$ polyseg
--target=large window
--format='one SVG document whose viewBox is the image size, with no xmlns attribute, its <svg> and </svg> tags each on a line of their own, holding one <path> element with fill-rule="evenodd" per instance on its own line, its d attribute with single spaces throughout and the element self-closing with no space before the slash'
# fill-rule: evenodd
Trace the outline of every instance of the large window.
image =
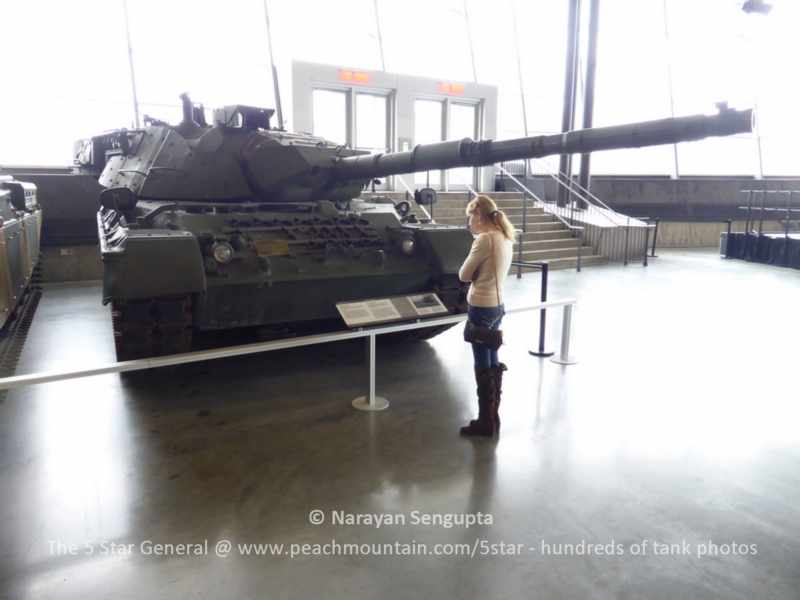
<svg viewBox="0 0 800 600">
<path fill-rule="evenodd" d="M 456 140 L 468 137 L 474 139 L 478 137 L 478 106 L 473 104 L 449 103 L 448 140 Z M 471 167 L 451 169 L 447 172 L 448 184 L 451 188 L 461 188 L 475 185 L 476 169 Z"/>
<path fill-rule="evenodd" d="M 344 145 L 348 143 L 347 120 L 347 95 L 344 91 L 318 90 L 313 91 L 313 134 L 339 144 Z"/>
<path fill-rule="evenodd" d="M 419 99 L 415 103 L 415 135 L 414 144 L 427 144 L 447 140 L 457 140 L 465 138 L 477 139 L 480 134 L 480 105 L 463 101 Z M 445 171 L 437 170 L 415 174 L 415 184 L 422 185 L 428 183 L 435 188 L 442 188 L 442 175 L 447 176 L 447 185 L 449 189 L 464 189 L 468 186 L 474 186 L 476 182 L 476 169 L 471 167 L 449 169 Z"/>
<path fill-rule="evenodd" d="M 791 74 L 800 4 L 797 0 L 770 0 L 774 10 L 767 16 L 743 13 L 741 0 L 632 0 L 601 3 L 595 118 L 596 127 L 670 115 L 668 67 L 671 63 L 676 115 L 713 111 L 715 101 L 726 100 L 739 109 L 758 103 L 765 175 L 800 175 L 800 162 L 794 158 L 800 123 L 795 107 L 800 80 Z M 386 71 L 468 82 L 473 76 L 464 7 L 468 8 L 478 82 L 498 85 L 498 139 L 522 135 L 523 127 L 511 8 L 515 8 L 530 135 L 557 131 L 560 126 L 567 3 L 517 0 L 501 4 L 467 0 L 377 2 L 383 36 L 377 36 L 374 1 L 296 0 L 270 3 L 274 53 L 283 91 L 283 105 L 288 130 L 295 130 L 291 112 L 291 61 L 295 59 L 367 69 L 382 68 L 378 42 L 382 40 Z M 0 38 L 4 81 L 9 81 L 0 100 L 0 163 L 69 163 L 74 139 L 134 124 L 122 1 L 100 0 L 0 0 L 0 22 L 8 24 Z M 180 117 L 178 94 L 185 91 L 209 107 L 238 103 L 274 107 L 262 2 L 255 0 L 201 0 L 130 0 L 128 4 L 140 113 L 174 121 Z M 758 174 L 755 136 L 745 135 L 678 145 L 679 167 L 683 174 Z M 347 97 L 330 93 L 315 102 L 315 128 L 320 135 L 370 148 L 382 148 L 377 127 L 342 122 L 340 110 Z M 672 147 L 598 153 L 591 159 L 594 173 L 672 173 L 674 166 Z M 418 123 L 415 142 L 439 140 L 436 127 Z M 442 103 L 436 104 L 412 118 L 424 122 Z M 380 102 L 353 96 L 353 104 L 373 103 L 377 115 Z M 48 44 L 30 44 L 31 30 Z"/>
<path fill-rule="evenodd" d="M 414 106 L 414 145 L 443 141 L 444 102 L 435 100 L 416 100 Z M 433 187 L 438 188 L 441 183 L 441 171 L 435 171 L 416 173 L 414 181 L 419 185 L 424 185 L 428 183 Z"/>
<path fill-rule="evenodd" d="M 366 93 L 356 93 L 356 115 L 355 146 L 361 150 L 366 150 L 373 153 L 380 152 L 385 152 L 390 148 L 389 127 L 389 96 Z"/>
</svg>

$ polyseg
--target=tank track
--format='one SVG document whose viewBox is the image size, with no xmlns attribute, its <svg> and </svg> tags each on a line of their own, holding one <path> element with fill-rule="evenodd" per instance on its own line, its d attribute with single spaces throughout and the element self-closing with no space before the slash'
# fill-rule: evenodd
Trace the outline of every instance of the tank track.
<svg viewBox="0 0 800 600">
<path fill-rule="evenodd" d="M 33 270 L 29 284 L 23 293 L 23 297 L 14 308 L 10 317 L 0 331 L 0 377 L 9 377 L 15 374 L 17 365 L 20 358 L 42 294 L 42 255 L 39 254 L 36 265 Z M 2 390 L 0 394 L 0 400 L 6 397 L 8 390 Z"/>
<path fill-rule="evenodd" d="M 192 298 L 188 295 L 183 296 L 161 297 L 138 300 L 112 300 L 111 312 L 117 361 L 122 361 L 187 352 L 191 350 L 193 333 L 192 326 Z"/>
</svg>

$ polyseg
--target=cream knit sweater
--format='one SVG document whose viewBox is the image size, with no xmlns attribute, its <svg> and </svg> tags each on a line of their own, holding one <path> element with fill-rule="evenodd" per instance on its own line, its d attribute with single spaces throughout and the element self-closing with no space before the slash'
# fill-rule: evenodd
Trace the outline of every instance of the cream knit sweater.
<svg viewBox="0 0 800 600">
<path fill-rule="evenodd" d="M 472 282 L 467 297 L 468 303 L 473 306 L 484 307 L 493 307 L 503 303 L 503 285 L 512 260 L 513 248 L 512 241 L 507 239 L 499 230 L 480 234 L 474 240 L 469 254 L 459 270 L 459 279 L 464 282 Z"/>
</svg>

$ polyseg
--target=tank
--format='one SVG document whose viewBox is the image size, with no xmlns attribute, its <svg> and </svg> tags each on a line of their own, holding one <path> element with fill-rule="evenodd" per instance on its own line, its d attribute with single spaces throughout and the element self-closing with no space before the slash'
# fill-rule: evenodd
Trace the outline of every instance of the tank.
<svg viewBox="0 0 800 600">
<path fill-rule="evenodd" d="M 473 239 L 467 229 L 415 219 L 407 202 L 366 202 L 357 197 L 375 177 L 463 166 L 484 166 L 507 160 L 672 143 L 751 131 L 752 112 L 724 108 L 715 116 L 702 115 L 502 141 L 464 139 L 418 146 L 407 152 L 370 155 L 309 135 L 271 128 L 273 110 L 239 105 L 216 109 L 212 125 L 204 122 L 204 111 L 183 94 L 183 120 L 176 127 L 154 120 L 145 128 L 104 133 L 102 164 L 100 205 L 97 222 L 104 269 L 103 302 L 111 306 L 117 357 L 121 360 L 188 351 L 197 333 L 257 327 L 264 335 L 279 336 L 321 331 L 340 326 L 335 304 L 342 301 L 434 291 L 452 313 L 464 311 L 466 290 L 456 275 Z"/>
<path fill-rule="evenodd" d="M 97 244 L 96 216 L 98 196 L 104 189 L 97 182 L 105 162 L 105 151 L 115 136 L 108 137 L 102 135 L 91 138 L 79 140 L 73 146 L 73 165 L 46 166 L 42 165 L 0 165 L 0 176 L 9 175 L 18 180 L 32 183 L 36 186 L 38 204 L 47 216 L 42 225 L 41 245 L 53 247 Z"/>
<path fill-rule="evenodd" d="M 0 175 L 0 332 L 4 333 L 5 329 L 23 303 L 30 286 L 35 269 L 39 261 L 42 213 L 37 200 L 37 189 L 34 184 L 17 180 L 9 175 Z"/>
</svg>

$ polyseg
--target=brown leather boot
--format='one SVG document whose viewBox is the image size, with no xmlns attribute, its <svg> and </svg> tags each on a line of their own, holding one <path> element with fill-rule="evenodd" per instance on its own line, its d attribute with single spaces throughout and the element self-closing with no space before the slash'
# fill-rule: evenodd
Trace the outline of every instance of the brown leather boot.
<svg viewBox="0 0 800 600">
<path fill-rule="evenodd" d="M 499 363 L 499 365 L 491 368 L 493 372 L 492 381 L 493 386 L 491 392 L 491 397 L 490 408 L 492 412 L 491 416 L 496 428 L 496 431 L 499 435 L 501 422 L 499 414 L 499 410 L 501 402 L 502 388 L 503 373 L 508 370 L 507 366 L 503 363 Z"/>
<path fill-rule="evenodd" d="M 461 435 L 470 436 L 480 436 L 489 437 L 493 436 L 496 429 L 493 419 L 492 408 L 490 404 L 494 385 L 493 380 L 494 372 L 492 368 L 482 369 L 475 368 L 475 373 L 477 388 L 479 411 L 478 419 L 470 421 L 468 425 L 461 427 L 460 431 Z"/>
<path fill-rule="evenodd" d="M 472 419 L 468 425 L 473 426 L 481 419 L 486 420 L 489 414 L 484 414 L 486 406 L 484 404 L 484 409 L 481 413 L 480 403 L 480 399 L 483 393 L 481 387 L 481 377 L 480 373 L 481 369 L 475 366 L 474 371 L 476 383 L 476 394 L 479 400 L 479 415 L 478 419 Z"/>
</svg>

